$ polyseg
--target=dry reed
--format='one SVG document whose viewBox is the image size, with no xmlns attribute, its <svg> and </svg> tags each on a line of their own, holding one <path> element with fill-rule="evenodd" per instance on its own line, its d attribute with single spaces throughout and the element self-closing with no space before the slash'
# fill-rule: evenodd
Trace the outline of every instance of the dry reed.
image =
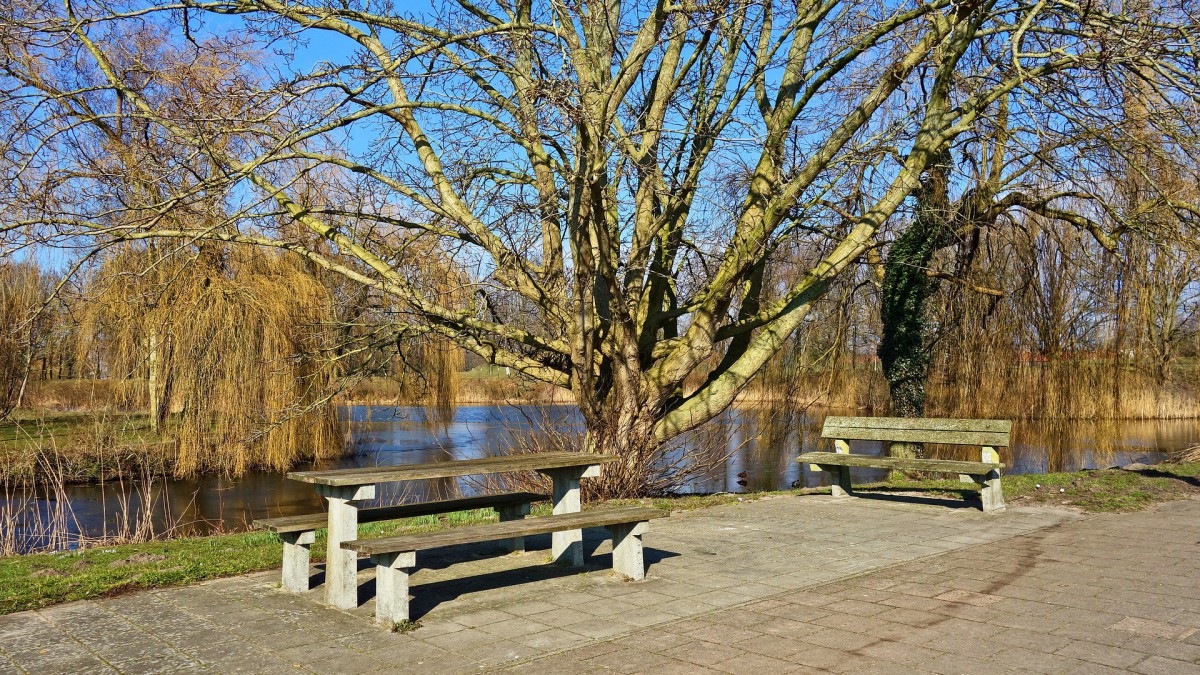
<svg viewBox="0 0 1200 675">
<path fill-rule="evenodd" d="M 67 550 L 149 541 L 171 535 L 172 526 L 156 529 L 153 516 L 157 497 L 155 485 L 165 479 L 165 473 L 154 474 L 149 466 L 142 466 L 136 474 L 120 470 L 109 476 L 117 489 L 118 517 L 111 525 L 105 520 L 99 533 L 87 532 L 76 513 L 69 489 L 71 467 L 62 460 L 67 456 L 54 444 L 36 453 L 37 471 L 20 475 L 9 473 L 0 478 L 0 556 Z"/>
</svg>

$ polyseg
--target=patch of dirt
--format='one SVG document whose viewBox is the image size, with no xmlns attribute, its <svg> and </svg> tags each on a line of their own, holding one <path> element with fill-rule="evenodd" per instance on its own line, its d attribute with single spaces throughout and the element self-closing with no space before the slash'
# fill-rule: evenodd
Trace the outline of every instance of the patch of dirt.
<svg viewBox="0 0 1200 675">
<path fill-rule="evenodd" d="M 139 553 L 124 559 L 114 561 L 107 565 L 111 568 L 117 568 L 137 564 L 141 564 L 165 560 L 168 556 L 157 554 L 151 554 Z"/>
<path fill-rule="evenodd" d="M 118 597 L 142 589 L 131 583 L 123 583 L 108 589 L 98 594 L 98 597 L 107 598 Z"/>
<path fill-rule="evenodd" d="M 30 574 L 30 578 L 58 577 L 63 576 L 63 572 L 62 571 L 55 569 L 48 568 L 46 569 L 42 569 L 35 571 Z"/>
</svg>

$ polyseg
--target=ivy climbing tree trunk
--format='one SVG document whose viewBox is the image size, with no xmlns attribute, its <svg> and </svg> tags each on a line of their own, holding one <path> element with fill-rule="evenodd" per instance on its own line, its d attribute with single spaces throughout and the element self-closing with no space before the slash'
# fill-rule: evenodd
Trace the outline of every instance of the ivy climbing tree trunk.
<svg viewBox="0 0 1200 675">
<path fill-rule="evenodd" d="M 943 151 L 925 173 L 915 194 L 916 212 L 914 221 L 893 243 L 885 259 L 881 296 L 882 337 L 877 352 L 889 386 L 891 415 L 903 417 L 924 417 L 932 330 L 927 303 L 937 289 L 938 280 L 928 274 L 934 254 L 951 243 L 954 232 L 948 182 L 950 157 Z M 920 444 L 894 443 L 888 451 L 894 456 L 916 456 L 921 454 Z"/>
</svg>

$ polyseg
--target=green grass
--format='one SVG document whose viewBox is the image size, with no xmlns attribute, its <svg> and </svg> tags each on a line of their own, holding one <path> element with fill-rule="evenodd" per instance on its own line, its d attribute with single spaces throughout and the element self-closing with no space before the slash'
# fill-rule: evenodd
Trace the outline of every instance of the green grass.
<svg viewBox="0 0 1200 675">
<path fill-rule="evenodd" d="M 209 579 L 280 567 L 282 546 L 273 534 L 254 532 L 92 548 L 79 551 L 0 557 L 0 614 L 43 607 L 67 601 L 117 594 L 138 589 L 184 585 Z M 1037 475 L 1006 476 L 1003 480 L 1006 499 L 1010 506 L 1032 505 L 1069 506 L 1089 512 L 1136 511 L 1164 501 L 1200 497 L 1200 463 L 1155 466 L 1141 472 L 1110 470 Z M 494 521 L 497 516 L 489 509 L 362 525 L 359 532 L 366 537 L 427 531 Z M 805 489 L 745 494 L 694 495 L 612 501 L 610 505 L 640 504 L 677 512 L 739 503 L 772 496 L 828 492 L 828 488 Z M 956 481 L 903 479 L 856 487 L 859 491 L 896 492 L 919 490 L 922 494 L 962 499 L 964 486 Z M 312 550 L 315 561 L 323 560 L 325 533 L 320 531 Z M 533 516 L 549 514 L 550 504 L 534 504 Z"/>
<path fill-rule="evenodd" d="M 50 553 L 0 558 L 0 614 L 38 608 L 69 601 L 115 594 L 137 589 L 190 584 L 207 579 L 265 569 L 280 565 L 282 546 L 274 535 L 258 532 L 199 538 L 190 538 L 89 549 L 74 552 Z"/>
<path fill-rule="evenodd" d="M 467 379 L 484 379 L 507 378 L 512 375 L 502 366 L 497 366 L 488 364 L 484 364 L 470 370 L 464 371 L 460 373 L 460 377 Z"/>
<path fill-rule="evenodd" d="M 1117 512 L 1139 510 L 1164 501 L 1200 497 L 1200 462 L 1192 463 L 1156 465 L 1141 471 L 1107 470 L 1038 475 L 1030 474 L 1003 478 L 1006 499 L 1016 505 L 1063 505 L 1076 507 L 1089 512 Z"/>
</svg>

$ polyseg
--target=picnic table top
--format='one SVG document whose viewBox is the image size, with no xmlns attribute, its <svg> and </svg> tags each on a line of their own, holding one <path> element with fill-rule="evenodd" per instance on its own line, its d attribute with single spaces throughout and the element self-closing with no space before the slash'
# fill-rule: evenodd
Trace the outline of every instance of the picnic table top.
<svg viewBox="0 0 1200 675">
<path fill-rule="evenodd" d="M 288 472 L 287 477 L 292 480 L 337 487 L 365 485 L 380 483 L 482 474 L 592 466 L 617 461 L 618 456 L 575 452 L 549 452 L 454 460 L 417 464 L 367 467 L 333 470 Z"/>
</svg>

